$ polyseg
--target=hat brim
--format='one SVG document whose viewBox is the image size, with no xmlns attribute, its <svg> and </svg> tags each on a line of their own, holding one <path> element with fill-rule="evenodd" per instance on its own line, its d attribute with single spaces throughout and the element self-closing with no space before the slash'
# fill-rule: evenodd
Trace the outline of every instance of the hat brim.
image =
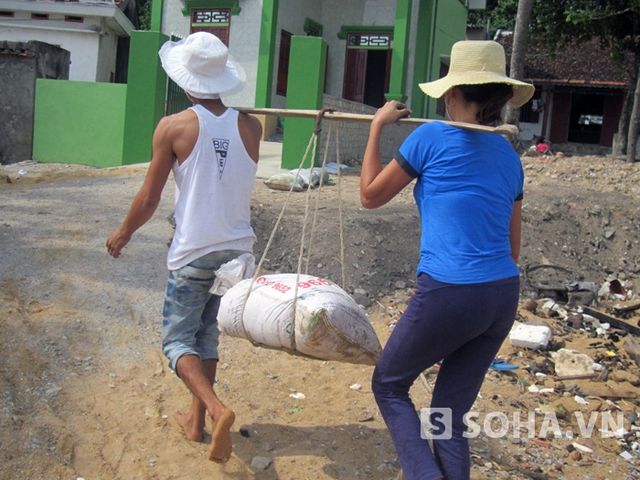
<svg viewBox="0 0 640 480">
<path fill-rule="evenodd" d="M 461 85 L 476 85 L 494 83 L 498 83 L 511 85 L 513 89 L 513 96 L 508 102 L 515 106 L 519 107 L 528 102 L 532 97 L 535 91 L 535 87 L 531 84 L 513 79 L 509 77 L 489 72 L 470 72 L 461 74 L 449 74 L 438 80 L 419 84 L 420 89 L 427 95 L 434 98 L 439 98 L 447 92 L 450 88 Z"/>
<path fill-rule="evenodd" d="M 176 42 L 168 41 L 161 48 L 159 52 L 162 66 L 168 76 L 181 88 L 188 91 L 195 96 L 199 94 L 207 95 L 214 94 L 223 94 L 228 95 L 239 92 L 243 87 L 246 77 L 244 69 L 229 54 L 225 70 L 214 78 L 195 75 L 183 66 L 180 60 L 182 50 L 184 46 L 184 39 Z"/>
</svg>

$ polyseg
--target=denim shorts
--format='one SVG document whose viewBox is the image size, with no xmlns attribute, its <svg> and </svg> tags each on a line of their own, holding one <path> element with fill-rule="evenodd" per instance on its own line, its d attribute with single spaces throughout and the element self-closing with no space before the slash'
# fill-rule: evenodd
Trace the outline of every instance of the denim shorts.
<svg viewBox="0 0 640 480">
<path fill-rule="evenodd" d="M 223 250 L 209 253 L 179 269 L 170 271 L 163 311 L 163 334 L 162 347 L 164 355 L 169 359 L 169 366 L 175 373 L 178 360 L 184 355 L 197 355 L 201 360 L 218 359 L 219 330 L 217 323 L 217 316 L 221 297 L 208 292 L 215 279 L 215 272 L 224 264 L 247 252 L 235 250 Z"/>
</svg>

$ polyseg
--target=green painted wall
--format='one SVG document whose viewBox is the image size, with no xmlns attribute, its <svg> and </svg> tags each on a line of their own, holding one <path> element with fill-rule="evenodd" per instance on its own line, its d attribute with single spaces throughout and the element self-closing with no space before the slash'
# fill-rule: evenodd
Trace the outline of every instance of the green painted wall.
<svg viewBox="0 0 640 480">
<path fill-rule="evenodd" d="M 311 37 L 293 36 L 291 43 L 289 71 L 287 87 L 286 108 L 314 110 L 321 109 L 323 105 L 323 93 L 327 48 L 327 42 L 320 37 Z M 294 118 L 290 117 L 285 120 L 284 126 L 282 160 L 281 167 L 289 169 L 298 168 L 303 158 L 306 149 L 315 127 L 315 119 Z M 310 151 L 303 167 L 308 168 L 312 165 L 317 165 L 318 151 L 312 160 Z"/>
<path fill-rule="evenodd" d="M 466 36 L 466 23 L 468 11 L 462 2 L 446 0 L 421 0 L 418 21 L 418 34 L 415 58 L 415 65 L 412 94 L 412 105 L 413 115 L 425 118 L 443 118 L 436 114 L 437 100 L 427 97 L 419 88 L 418 84 L 427 81 L 432 81 L 439 78 L 441 55 L 450 55 L 451 47 L 458 41 L 464 40 Z"/>
<path fill-rule="evenodd" d="M 78 163 L 101 167 L 106 167 L 147 162 L 151 160 L 153 133 L 158 122 L 163 117 L 166 78 L 157 53 L 167 37 L 159 32 L 133 31 L 131 37 L 128 85 L 103 83 L 38 80 L 36 87 L 36 98 L 34 128 L 34 159 L 45 162 Z"/>
<path fill-rule="evenodd" d="M 255 103 L 255 108 L 269 108 L 271 105 L 271 99 L 273 84 L 273 75 L 275 60 L 275 50 L 277 27 L 279 0 L 263 0 L 258 63 L 257 68 Z"/>
<path fill-rule="evenodd" d="M 131 35 L 130 54 L 126 102 L 124 143 L 122 164 L 133 164 L 151 161 L 153 133 L 157 124 L 164 114 L 164 102 L 166 86 L 166 76 L 159 59 L 158 52 L 163 43 L 168 40 L 167 36 L 159 32 L 153 31 L 132 31 Z"/>
<path fill-rule="evenodd" d="M 33 157 L 36 161 L 47 162 L 81 164 L 99 167 L 107 167 L 121 165 L 123 147 L 124 115 L 127 89 L 127 85 L 104 83 L 38 79 L 36 85 Z"/>
</svg>

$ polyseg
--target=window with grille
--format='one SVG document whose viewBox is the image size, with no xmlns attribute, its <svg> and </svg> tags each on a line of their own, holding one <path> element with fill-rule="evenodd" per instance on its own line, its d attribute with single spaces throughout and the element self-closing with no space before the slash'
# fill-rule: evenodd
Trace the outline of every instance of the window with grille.
<svg viewBox="0 0 640 480">
<path fill-rule="evenodd" d="M 190 33 L 205 31 L 215 35 L 227 46 L 229 46 L 229 33 L 231 18 L 231 9 L 194 9 L 191 13 L 191 26 Z"/>
<path fill-rule="evenodd" d="M 304 23 L 303 30 L 307 36 L 322 37 L 323 33 L 323 25 L 307 17 Z"/>
<path fill-rule="evenodd" d="M 386 49 L 390 48 L 391 38 L 390 34 L 348 34 L 348 47 L 357 48 L 382 48 Z"/>
</svg>

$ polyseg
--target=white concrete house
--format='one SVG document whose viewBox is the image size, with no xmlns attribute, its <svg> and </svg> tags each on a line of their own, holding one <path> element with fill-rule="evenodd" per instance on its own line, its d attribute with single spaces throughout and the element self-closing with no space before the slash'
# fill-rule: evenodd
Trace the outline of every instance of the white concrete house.
<svg viewBox="0 0 640 480">
<path fill-rule="evenodd" d="M 0 0 L 0 40 L 16 42 L 26 42 L 35 40 L 58 46 L 70 52 L 71 60 L 69 79 L 77 81 L 102 82 L 113 82 L 116 77 L 116 58 L 120 39 L 128 39 L 135 27 L 122 11 L 123 3 L 110 0 L 47 1 L 43 0 Z"/>
</svg>

